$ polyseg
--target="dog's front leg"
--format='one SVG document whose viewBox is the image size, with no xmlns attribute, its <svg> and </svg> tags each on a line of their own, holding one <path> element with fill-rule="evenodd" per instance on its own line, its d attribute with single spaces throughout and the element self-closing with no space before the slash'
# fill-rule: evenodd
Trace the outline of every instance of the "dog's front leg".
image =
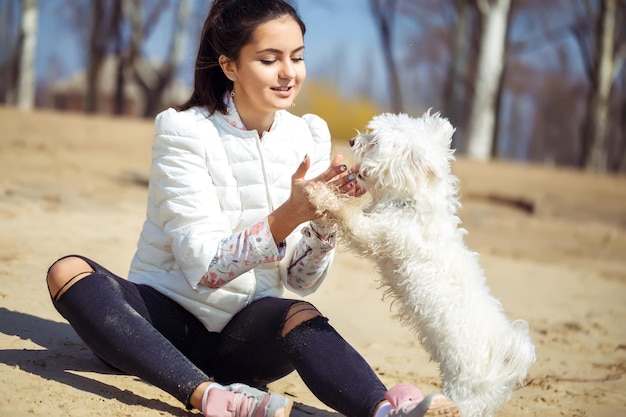
<svg viewBox="0 0 626 417">
<path fill-rule="evenodd" d="M 375 234 L 376 224 L 363 210 L 369 201 L 369 197 L 366 195 L 359 197 L 354 197 L 340 196 L 330 186 L 319 184 L 309 186 L 309 197 L 313 205 L 317 208 L 317 212 L 323 215 L 331 221 L 336 223 L 339 229 L 339 233 L 342 240 L 347 242 L 352 249 L 362 254 L 367 254 L 371 252 L 370 243 L 375 241 L 372 236 Z"/>
<path fill-rule="evenodd" d="M 309 199 L 316 209 L 317 213 L 326 217 L 332 220 L 336 220 L 337 215 L 341 210 L 342 203 L 337 193 L 329 185 L 318 183 L 313 183 L 307 186 L 307 191 L 309 195 Z"/>
</svg>

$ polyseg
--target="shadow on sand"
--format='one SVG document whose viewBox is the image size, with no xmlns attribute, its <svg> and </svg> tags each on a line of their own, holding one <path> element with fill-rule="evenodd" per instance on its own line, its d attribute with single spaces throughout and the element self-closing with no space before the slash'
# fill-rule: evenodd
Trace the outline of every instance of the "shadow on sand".
<svg viewBox="0 0 626 417">
<path fill-rule="evenodd" d="M 187 416 L 191 414 L 182 407 L 178 408 L 157 399 L 148 399 L 137 395 L 130 391 L 121 389 L 71 372 L 93 372 L 110 375 L 122 375 L 104 364 L 91 352 L 67 323 L 61 323 L 20 312 L 12 311 L 0 306 L 0 332 L 10 336 L 16 336 L 22 339 L 31 341 L 43 349 L 0 349 L 0 362 L 10 366 L 17 366 L 20 370 L 82 390 L 109 399 L 115 399 L 127 405 L 138 405 L 175 416 Z M 341 414 L 330 412 L 296 402 L 291 414 L 292 417 L 340 417 Z"/>
</svg>

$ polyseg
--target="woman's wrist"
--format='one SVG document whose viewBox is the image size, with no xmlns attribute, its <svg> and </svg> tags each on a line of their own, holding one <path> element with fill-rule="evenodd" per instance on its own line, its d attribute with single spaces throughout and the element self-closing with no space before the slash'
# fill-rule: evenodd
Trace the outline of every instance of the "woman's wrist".
<svg viewBox="0 0 626 417">
<path fill-rule="evenodd" d="M 271 213 L 268 216 L 268 224 L 277 245 L 286 239 L 289 234 L 300 224 L 307 220 L 301 220 L 301 216 L 299 216 L 299 210 L 292 208 L 287 202 L 277 208 Z"/>
</svg>

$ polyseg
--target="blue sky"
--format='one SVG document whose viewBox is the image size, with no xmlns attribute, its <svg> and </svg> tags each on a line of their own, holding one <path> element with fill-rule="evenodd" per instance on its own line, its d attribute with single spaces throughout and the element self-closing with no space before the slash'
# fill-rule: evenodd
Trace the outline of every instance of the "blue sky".
<svg viewBox="0 0 626 417">
<path fill-rule="evenodd" d="M 384 73 L 379 43 L 367 2 L 362 0 L 301 0 L 296 2 L 296 6 L 307 26 L 307 31 L 305 39 L 307 68 L 311 77 L 327 76 L 347 88 L 354 79 L 354 71 L 363 71 L 363 65 L 375 65 L 373 73 L 380 74 L 382 83 Z M 49 77 L 64 78 L 84 69 L 86 41 L 89 27 L 89 15 L 84 16 L 82 33 L 78 31 L 72 21 L 74 13 L 69 0 L 48 0 L 39 2 L 40 12 L 39 18 L 38 47 L 36 62 L 39 80 L 44 80 Z M 157 59 L 163 57 L 172 32 L 173 13 L 162 17 L 146 42 L 145 50 L 148 55 Z M 180 69 L 181 78 L 191 80 L 198 33 L 190 33 L 184 66 Z M 199 26 L 204 19 L 209 2 L 208 0 L 193 0 Z M 49 74 L 50 62 L 56 61 L 58 74 Z"/>
</svg>

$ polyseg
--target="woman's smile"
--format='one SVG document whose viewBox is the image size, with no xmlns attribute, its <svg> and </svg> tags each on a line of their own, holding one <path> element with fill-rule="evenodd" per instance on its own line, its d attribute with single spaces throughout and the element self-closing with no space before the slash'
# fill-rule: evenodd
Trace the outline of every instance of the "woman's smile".
<svg viewBox="0 0 626 417">
<path fill-rule="evenodd" d="M 272 87 L 271 90 L 275 91 L 279 97 L 284 98 L 288 98 L 292 95 L 293 87 L 289 86 L 285 86 L 287 87 Z"/>
</svg>

